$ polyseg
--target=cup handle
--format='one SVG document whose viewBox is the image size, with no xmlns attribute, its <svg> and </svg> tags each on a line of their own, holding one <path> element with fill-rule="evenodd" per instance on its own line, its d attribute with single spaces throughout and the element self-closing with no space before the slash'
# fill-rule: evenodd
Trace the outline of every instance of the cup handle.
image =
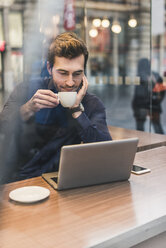
<svg viewBox="0 0 166 248">
<path fill-rule="evenodd" d="M 59 97 L 58 93 L 56 93 L 57 99 L 60 100 Z"/>
</svg>

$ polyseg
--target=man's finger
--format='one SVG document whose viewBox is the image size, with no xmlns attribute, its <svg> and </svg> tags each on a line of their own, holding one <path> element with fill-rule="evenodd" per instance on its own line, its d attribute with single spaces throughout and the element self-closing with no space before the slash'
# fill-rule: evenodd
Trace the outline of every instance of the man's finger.
<svg viewBox="0 0 166 248">
<path fill-rule="evenodd" d="M 59 104 L 59 100 L 57 96 L 58 95 L 50 91 L 48 92 L 47 90 L 43 91 L 39 90 L 39 92 L 38 90 L 32 98 L 33 100 L 38 99 L 45 100 L 52 103 Z"/>
<path fill-rule="evenodd" d="M 34 99 L 33 102 L 34 106 L 36 104 L 41 104 L 46 107 L 55 107 L 59 104 L 56 102 L 57 103 L 53 103 L 49 101 L 42 99 Z"/>
</svg>

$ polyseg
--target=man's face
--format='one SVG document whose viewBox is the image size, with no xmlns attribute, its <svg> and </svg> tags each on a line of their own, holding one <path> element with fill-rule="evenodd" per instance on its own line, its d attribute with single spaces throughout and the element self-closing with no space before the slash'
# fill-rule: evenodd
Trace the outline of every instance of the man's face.
<svg viewBox="0 0 166 248">
<path fill-rule="evenodd" d="M 68 59 L 64 57 L 57 57 L 55 58 L 55 62 L 52 69 L 52 73 L 53 81 L 54 85 L 58 92 L 59 91 L 77 91 L 81 83 L 84 73 L 84 57 L 85 56 L 81 55 L 77 57 L 72 59 Z"/>
</svg>

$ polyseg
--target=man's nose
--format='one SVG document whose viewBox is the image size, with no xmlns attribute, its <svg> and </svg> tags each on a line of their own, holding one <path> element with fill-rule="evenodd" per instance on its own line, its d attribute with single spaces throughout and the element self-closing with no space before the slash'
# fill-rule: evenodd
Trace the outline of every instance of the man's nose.
<svg viewBox="0 0 166 248">
<path fill-rule="evenodd" d="M 66 85 L 71 87 L 75 84 L 73 80 L 73 76 L 71 75 L 69 75 L 66 81 Z"/>
</svg>

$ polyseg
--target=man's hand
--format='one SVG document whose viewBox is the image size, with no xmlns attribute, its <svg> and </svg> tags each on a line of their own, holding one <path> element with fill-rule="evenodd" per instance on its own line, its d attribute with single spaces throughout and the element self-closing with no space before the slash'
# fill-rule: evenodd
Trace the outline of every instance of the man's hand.
<svg viewBox="0 0 166 248">
<path fill-rule="evenodd" d="M 77 94 L 76 102 L 75 103 L 72 107 L 73 108 L 78 107 L 86 93 L 88 88 L 88 82 L 86 76 L 84 75 L 83 77 L 82 86 L 78 93 Z M 73 113 L 72 117 L 73 116 L 75 118 L 79 117 L 80 116 L 82 112 L 81 111 L 77 112 Z"/>
<path fill-rule="evenodd" d="M 45 90 L 41 89 L 37 91 L 28 102 L 21 106 L 20 110 L 21 116 L 24 121 L 28 120 L 28 119 L 41 109 L 46 108 L 52 108 L 56 107 L 59 103 L 59 101 L 57 95 L 58 94 L 56 94 L 50 90 Z"/>
<path fill-rule="evenodd" d="M 86 76 L 84 75 L 83 77 L 82 86 L 78 93 L 77 94 L 76 102 L 75 102 L 74 106 L 71 107 L 75 108 L 73 107 L 78 107 L 86 93 L 88 88 L 88 82 Z"/>
</svg>

